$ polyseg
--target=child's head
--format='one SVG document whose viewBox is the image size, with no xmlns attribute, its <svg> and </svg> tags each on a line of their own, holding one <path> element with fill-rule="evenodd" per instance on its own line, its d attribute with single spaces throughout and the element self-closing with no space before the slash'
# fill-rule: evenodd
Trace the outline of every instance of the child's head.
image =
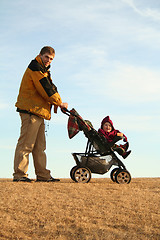
<svg viewBox="0 0 160 240">
<path fill-rule="evenodd" d="M 102 129 L 106 132 L 112 132 L 110 131 L 114 130 L 113 123 L 110 119 L 109 116 L 108 116 L 104 118 L 101 123 L 101 129 Z"/>
<path fill-rule="evenodd" d="M 110 123 L 108 122 L 107 122 L 103 124 L 103 128 L 102 129 L 106 132 L 111 132 L 112 131 L 112 127 Z"/>
</svg>

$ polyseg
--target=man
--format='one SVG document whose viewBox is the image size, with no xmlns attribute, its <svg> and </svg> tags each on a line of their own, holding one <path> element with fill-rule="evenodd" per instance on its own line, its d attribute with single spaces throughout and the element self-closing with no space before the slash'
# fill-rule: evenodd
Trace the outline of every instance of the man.
<svg viewBox="0 0 160 240">
<path fill-rule="evenodd" d="M 23 76 L 16 104 L 14 105 L 16 106 L 21 118 L 21 131 L 20 135 L 15 152 L 14 163 L 14 175 L 13 181 L 18 182 L 31 182 L 27 174 L 29 162 L 29 154 L 32 153 L 37 181 L 40 182 L 54 182 L 59 181 L 59 179 L 55 179 L 51 176 L 50 172 L 46 167 L 46 156 L 45 151 L 46 147 L 45 134 L 45 130 L 44 119 L 50 120 L 51 116 L 51 110 L 52 104 L 54 107 L 54 112 L 57 113 L 57 108 L 68 108 L 68 103 L 63 103 L 55 85 L 52 82 L 49 71 L 50 65 L 55 55 L 55 50 L 51 47 L 46 46 L 42 48 L 39 55 L 35 59 L 31 61 Z"/>
</svg>

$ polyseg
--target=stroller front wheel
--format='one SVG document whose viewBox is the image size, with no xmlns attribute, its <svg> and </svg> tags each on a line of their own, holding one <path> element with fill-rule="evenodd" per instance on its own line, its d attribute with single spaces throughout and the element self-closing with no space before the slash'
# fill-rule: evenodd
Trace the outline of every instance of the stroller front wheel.
<svg viewBox="0 0 160 240">
<path fill-rule="evenodd" d="M 85 167 L 78 167 L 73 173 L 74 176 L 72 177 L 74 178 L 76 182 L 81 183 L 88 183 L 90 181 L 91 177 L 91 172 L 89 168 Z"/>
<path fill-rule="evenodd" d="M 119 184 L 129 184 L 131 180 L 131 176 L 129 172 L 128 171 L 123 169 L 120 169 L 116 171 L 115 176 L 115 181 Z"/>
</svg>

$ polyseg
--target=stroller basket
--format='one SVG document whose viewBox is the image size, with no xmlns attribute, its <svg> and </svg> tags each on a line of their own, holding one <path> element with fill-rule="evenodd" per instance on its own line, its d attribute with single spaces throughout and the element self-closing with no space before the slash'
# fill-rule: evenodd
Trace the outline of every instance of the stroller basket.
<svg viewBox="0 0 160 240">
<path fill-rule="evenodd" d="M 72 154 L 77 164 L 78 165 L 83 167 L 84 166 L 88 167 L 91 171 L 93 173 L 99 174 L 103 174 L 107 172 L 113 164 L 114 160 L 111 155 L 108 155 L 104 157 L 98 156 L 85 156 L 85 154 L 78 154 L 74 153 Z"/>
</svg>

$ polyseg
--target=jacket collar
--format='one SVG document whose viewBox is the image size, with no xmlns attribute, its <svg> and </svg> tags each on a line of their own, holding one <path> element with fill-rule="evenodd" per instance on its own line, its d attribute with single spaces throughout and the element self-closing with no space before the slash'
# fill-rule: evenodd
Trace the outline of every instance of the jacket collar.
<svg viewBox="0 0 160 240">
<path fill-rule="evenodd" d="M 50 65 L 47 67 L 45 67 L 45 66 L 40 56 L 41 55 L 37 55 L 37 57 L 35 58 L 37 61 L 42 67 L 45 73 L 46 72 L 49 70 L 50 66 Z"/>
</svg>

